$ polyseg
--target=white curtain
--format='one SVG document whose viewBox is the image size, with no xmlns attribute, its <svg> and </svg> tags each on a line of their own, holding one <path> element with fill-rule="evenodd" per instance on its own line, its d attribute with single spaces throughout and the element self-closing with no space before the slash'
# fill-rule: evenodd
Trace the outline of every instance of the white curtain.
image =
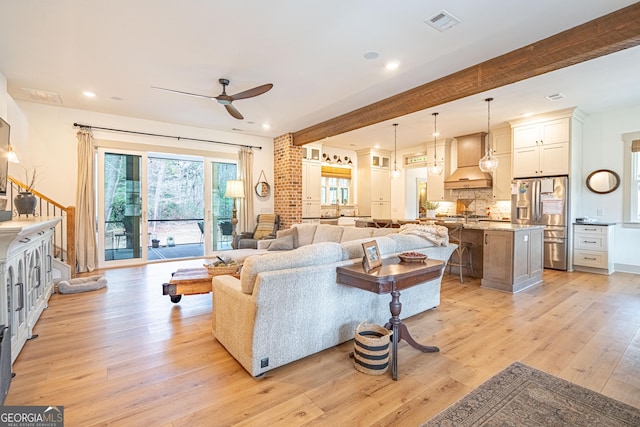
<svg viewBox="0 0 640 427">
<path fill-rule="evenodd" d="M 89 272 L 95 269 L 97 262 L 97 255 L 95 207 L 94 180 L 94 149 L 93 136 L 91 130 L 87 129 L 82 129 L 77 132 L 78 146 L 77 150 L 78 164 L 76 205 L 76 240 L 75 244 L 76 248 L 77 261 L 76 272 Z"/>
<path fill-rule="evenodd" d="M 238 199 L 238 231 L 253 231 L 256 225 L 256 219 L 253 214 L 254 210 L 253 197 L 254 190 L 253 175 L 253 150 L 250 148 L 242 148 L 239 152 L 238 177 L 243 181 L 244 187 L 245 199 Z"/>
</svg>

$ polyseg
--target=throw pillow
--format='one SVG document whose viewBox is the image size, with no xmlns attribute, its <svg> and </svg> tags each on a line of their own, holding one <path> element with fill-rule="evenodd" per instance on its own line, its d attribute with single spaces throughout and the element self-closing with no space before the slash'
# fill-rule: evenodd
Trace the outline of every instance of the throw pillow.
<svg viewBox="0 0 640 427">
<path fill-rule="evenodd" d="M 279 230 L 277 234 L 278 238 L 282 237 L 291 236 L 293 237 L 293 248 L 297 248 L 299 247 L 298 238 L 298 234 L 297 227 L 292 227 L 292 228 L 281 230 Z"/>
<path fill-rule="evenodd" d="M 292 234 L 287 236 L 278 238 L 272 241 L 269 247 L 268 246 L 268 251 L 285 251 L 294 249 L 294 239 Z"/>
<path fill-rule="evenodd" d="M 255 230 L 253 238 L 257 240 L 263 239 L 270 235 L 273 231 L 276 215 L 274 214 L 261 214 L 259 217 L 259 221 Z"/>
</svg>

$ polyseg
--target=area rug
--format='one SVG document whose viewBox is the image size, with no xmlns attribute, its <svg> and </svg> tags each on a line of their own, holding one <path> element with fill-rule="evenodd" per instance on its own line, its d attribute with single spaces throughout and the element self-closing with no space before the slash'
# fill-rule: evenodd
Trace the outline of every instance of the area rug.
<svg viewBox="0 0 640 427">
<path fill-rule="evenodd" d="M 530 367 L 521 363 L 516 362 L 478 387 L 469 394 L 424 424 L 423 427 L 442 426 L 453 426 L 457 427 L 476 426 L 640 426 L 640 410 L 611 398 Z"/>
</svg>

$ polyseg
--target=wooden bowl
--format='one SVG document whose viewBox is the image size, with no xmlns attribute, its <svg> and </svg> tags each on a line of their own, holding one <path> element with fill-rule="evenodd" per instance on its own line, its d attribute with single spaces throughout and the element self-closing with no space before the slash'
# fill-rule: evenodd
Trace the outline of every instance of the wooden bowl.
<svg viewBox="0 0 640 427">
<path fill-rule="evenodd" d="M 415 256 L 417 255 L 405 255 L 401 253 L 397 256 L 400 258 L 401 262 L 414 263 L 421 263 L 425 261 L 428 258 L 427 255 Z"/>
</svg>

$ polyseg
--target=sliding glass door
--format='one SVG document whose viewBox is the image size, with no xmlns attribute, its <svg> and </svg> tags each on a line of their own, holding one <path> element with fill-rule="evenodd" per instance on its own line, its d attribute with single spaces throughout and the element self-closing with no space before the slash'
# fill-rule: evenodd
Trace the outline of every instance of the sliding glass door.
<svg viewBox="0 0 640 427">
<path fill-rule="evenodd" d="M 162 153 L 140 152 L 100 148 L 98 152 L 98 222 L 99 267 L 123 266 L 170 259 L 211 256 L 214 251 L 231 249 L 231 220 L 233 200 L 224 197 L 227 180 L 236 179 L 238 165 L 233 161 Z"/>
<path fill-rule="evenodd" d="M 147 211 L 143 204 L 146 199 L 146 189 L 143 183 L 143 177 L 146 171 L 146 156 L 141 153 L 126 152 L 100 149 L 98 155 L 98 245 L 100 257 L 99 266 L 116 265 L 125 265 L 139 263 L 147 258 L 146 222 L 143 218 Z"/>
</svg>

